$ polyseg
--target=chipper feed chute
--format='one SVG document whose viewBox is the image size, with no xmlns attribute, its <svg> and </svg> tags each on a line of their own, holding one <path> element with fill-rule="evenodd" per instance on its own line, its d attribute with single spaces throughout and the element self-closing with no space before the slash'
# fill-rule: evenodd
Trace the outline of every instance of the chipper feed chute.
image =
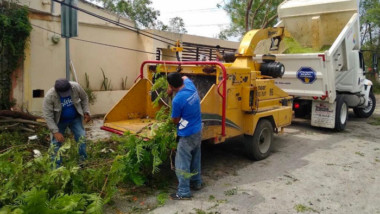
<svg viewBox="0 0 380 214">
<path fill-rule="evenodd" d="M 141 136 L 151 138 L 153 132 L 149 131 L 149 126 L 156 122 L 155 115 L 161 106 L 154 107 L 155 91 L 152 91 L 152 85 L 155 81 L 154 75 L 158 70 L 159 65 L 165 64 L 165 72 L 162 73 L 163 76 L 166 72 L 176 72 L 177 67 L 180 63 L 182 69 L 181 73 L 192 79 L 197 88 L 201 99 L 202 119 L 208 126 L 203 132 L 203 139 L 216 138 L 226 135 L 226 69 L 222 63 L 216 62 L 175 62 L 153 61 L 147 61 L 142 64 L 140 74 L 137 81 L 126 94 L 111 110 L 105 117 L 102 129 L 108 131 L 118 134 L 122 134 L 127 131 Z M 145 79 L 143 75 L 143 70 L 146 64 L 151 66 L 147 66 L 148 74 Z M 204 71 L 211 68 L 212 72 L 206 72 Z"/>
<path fill-rule="evenodd" d="M 152 85 L 147 79 L 141 79 L 135 83 L 126 94 L 111 110 L 104 118 L 104 125 L 101 129 L 108 131 L 118 134 L 122 134 L 127 131 L 135 134 L 148 135 L 150 134 L 144 132 L 144 128 L 151 124 L 155 122 L 155 115 L 159 108 L 153 106 L 151 99 L 151 93 L 150 93 Z"/>
</svg>

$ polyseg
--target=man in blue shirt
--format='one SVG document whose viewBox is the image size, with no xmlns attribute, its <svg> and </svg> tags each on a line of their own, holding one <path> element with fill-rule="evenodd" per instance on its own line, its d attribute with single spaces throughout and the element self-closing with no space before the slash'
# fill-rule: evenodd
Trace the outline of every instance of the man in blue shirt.
<svg viewBox="0 0 380 214">
<path fill-rule="evenodd" d="M 194 190 L 198 190 L 202 188 L 201 169 L 201 128 L 202 130 L 201 118 L 200 99 L 196 88 L 192 81 L 185 76 L 183 78 L 180 73 L 175 72 L 168 75 L 167 78 L 169 85 L 167 93 L 171 96 L 175 91 L 176 94 L 172 102 L 172 117 L 173 123 L 177 125 L 177 135 L 179 139 L 175 161 L 176 173 L 179 183 L 177 192 L 170 195 L 172 199 L 177 200 L 191 199 L 192 196 L 190 190 L 190 185 Z"/>
<path fill-rule="evenodd" d="M 43 109 L 43 115 L 52 134 L 52 140 L 51 144 L 53 147 L 54 153 L 52 156 L 52 160 L 56 159 L 56 155 L 59 149 L 64 142 L 65 141 L 64 134 L 68 127 L 74 135 L 75 140 L 79 143 L 79 151 L 80 159 L 83 160 L 87 157 L 85 139 L 85 132 L 82 121 L 87 122 L 91 120 L 87 95 L 81 86 L 75 82 L 70 82 L 65 79 L 58 79 L 55 83 L 54 87 L 49 90 L 44 98 Z M 59 158 L 55 161 L 58 168 L 61 164 L 62 160 Z"/>
</svg>

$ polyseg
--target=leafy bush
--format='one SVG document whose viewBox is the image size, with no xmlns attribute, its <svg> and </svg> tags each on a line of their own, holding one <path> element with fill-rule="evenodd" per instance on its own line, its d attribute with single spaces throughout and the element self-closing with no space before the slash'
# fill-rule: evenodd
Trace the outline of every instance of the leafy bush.
<svg viewBox="0 0 380 214">
<path fill-rule="evenodd" d="M 13 3 L 9 4 L 3 4 L 5 5 L 0 4 L 0 65 L 1 63 L 0 72 L 0 109 L 8 109 L 14 105 L 14 100 L 11 100 L 10 94 L 12 85 L 11 76 L 14 71 L 18 68 L 23 61 L 24 54 L 24 50 L 26 46 L 28 38 L 32 29 L 31 25 L 28 18 L 28 9 L 25 7 L 20 7 Z"/>
<path fill-rule="evenodd" d="M 379 80 L 378 80 L 372 76 L 373 77 L 369 77 L 369 80 L 371 80 L 373 84 L 373 93 L 376 94 L 380 94 L 380 84 Z M 368 79 L 368 76 L 367 77 Z"/>
<path fill-rule="evenodd" d="M 162 107 L 156 116 L 157 123 L 148 127 L 153 138 L 149 139 L 141 137 L 128 133 L 122 136 L 113 136 L 111 141 L 106 142 L 102 141 L 95 142 L 87 141 L 87 149 L 88 157 L 85 162 L 80 162 L 78 154 L 78 145 L 72 138 L 68 138 L 59 150 L 56 158 L 62 158 L 63 162 L 61 167 L 57 168 L 50 157 L 47 144 L 48 130 L 41 130 L 39 136 L 40 141 L 32 143 L 27 143 L 27 136 L 19 132 L 0 132 L 0 213 L 102 213 L 103 205 L 109 202 L 118 189 L 118 185 L 127 184 L 140 186 L 145 184 L 156 174 L 160 171 L 160 166 L 168 160 L 171 150 L 176 148 L 175 127 L 169 115 L 170 107 Z M 37 147 L 43 155 L 36 155 L 33 151 Z M 161 85 L 164 81 L 158 81 Z M 157 99 L 161 99 L 160 95 Z"/>
</svg>

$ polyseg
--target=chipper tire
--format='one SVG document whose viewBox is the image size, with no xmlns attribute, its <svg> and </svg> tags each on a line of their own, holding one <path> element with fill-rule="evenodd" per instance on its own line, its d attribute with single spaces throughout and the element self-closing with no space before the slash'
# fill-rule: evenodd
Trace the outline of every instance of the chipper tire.
<svg viewBox="0 0 380 214">
<path fill-rule="evenodd" d="M 371 91 L 369 95 L 368 106 L 365 108 L 353 108 L 353 110 L 356 116 L 360 118 L 366 118 L 370 117 L 373 113 L 376 107 L 376 100 L 375 96 L 372 91 Z"/>
<path fill-rule="evenodd" d="M 270 155 L 272 149 L 273 135 L 273 128 L 272 124 L 269 120 L 265 119 L 261 119 L 258 123 L 257 125 L 253 136 L 247 135 L 245 135 L 244 142 L 248 157 L 251 159 L 256 160 L 262 160 L 266 158 Z"/>
</svg>

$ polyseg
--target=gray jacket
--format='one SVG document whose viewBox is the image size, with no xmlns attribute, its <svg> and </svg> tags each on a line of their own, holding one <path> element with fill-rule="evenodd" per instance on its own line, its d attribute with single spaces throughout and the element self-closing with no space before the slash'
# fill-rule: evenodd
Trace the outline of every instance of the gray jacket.
<svg viewBox="0 0 380 214">
<path fill-rule="evenodd" d="M 47 93 L 44 99 L 43 106 L 43 115 L 47 123 L 47 125 L 52 133 L 60 132 L 57 125 L 60 119 L 62 108 L 60 97 L 53 87 Z M 78 83 L 70 81 L 71 87 L 71 97 L 75 107 L 77 111 L 83 119 L 84 113 L 90 114 L 89 108 L 88 97 L 86 93 L 82 87 Z"/>
</svg>

